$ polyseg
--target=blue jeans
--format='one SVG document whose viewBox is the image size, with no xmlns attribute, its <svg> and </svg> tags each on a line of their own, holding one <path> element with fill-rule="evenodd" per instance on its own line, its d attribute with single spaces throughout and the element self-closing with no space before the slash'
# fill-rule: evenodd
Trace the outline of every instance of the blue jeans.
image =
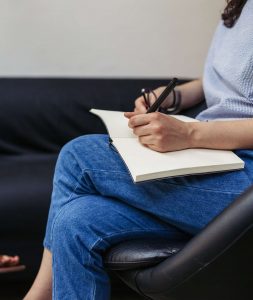
<svg viewBox="0 0 253 300">
<path fill-rule="evenodd" d="M 244 170 L 206 175 L 181 177 L 134 184 L 124 164 L 116 151 L 109 143 L 107 135 L 91 135 L 78 138 L 65 145 L 59 156 L 55 171 L 53 192 L 44 245 L 53 254 L 53 299 L 63 300 L 68 299 L 103 300 L 110 299 L 110 282 L 106 271 L 103 266 L 102 253 L 113 245 L 127 239 L 162 237 L 170 239 L 186 239 L 197 233 L 228 205 L 244 190 L 253 183 L 253 151 L 241 150 L 236 153 L 247 163 Z"/>
</svg>

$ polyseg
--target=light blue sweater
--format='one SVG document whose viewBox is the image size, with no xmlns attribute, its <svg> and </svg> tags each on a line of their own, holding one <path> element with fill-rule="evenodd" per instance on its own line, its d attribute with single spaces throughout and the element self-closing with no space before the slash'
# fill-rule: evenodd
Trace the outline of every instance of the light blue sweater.
<svg viewBox="0 0 253 300">
<path fill-rule="evenodd" d="M 247 118 L 253 118 L 253 0 L 248 0 L 244 7 L 240 17 L 235 25 L 231 28 L 227 28 L 220 22 L 213 39 L 208 55 L 205 66 L 203 81 L 204 91 L 208 108 L 196 117 L 200 120 L 228 119 Z"/>
</svg>

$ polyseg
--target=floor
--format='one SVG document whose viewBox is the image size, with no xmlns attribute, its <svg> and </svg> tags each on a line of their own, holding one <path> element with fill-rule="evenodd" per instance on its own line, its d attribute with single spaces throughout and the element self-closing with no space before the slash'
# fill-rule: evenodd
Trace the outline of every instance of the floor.
<svg viewBox="0 0 253 300">
<path fill-rule="evenodd" d="M 22 283 L 16 283 L 11 285 L 0 281 L 0 300 L 22 300 L 22 299 L 29 287 L 28 284 Z M 123 295 L 118 293 L 117 291 L 113 293 L 111 300 L 142 300 L 144 299 L 131 291 L 127 289 L 126 288 Z"/>
<path fill-rule="evenodd" d="M 25 251 L 22 256 L 27 267 L 24 272 L 18 272 L 6 274 L 0 274 L 0 300 L 21 300 L 29 289 L 36 275 L 38 267 L 40 262 L 35 260 L 31 259 L 31 256 L 27 257 L 25 255 Z M 143 300 L 143 297 L 141 297 L 137 294 L 128 288 L 118 278 L 111 275 L 111 279 L 113 283 L 112 297 L 111 300 Z"/>
</svg>

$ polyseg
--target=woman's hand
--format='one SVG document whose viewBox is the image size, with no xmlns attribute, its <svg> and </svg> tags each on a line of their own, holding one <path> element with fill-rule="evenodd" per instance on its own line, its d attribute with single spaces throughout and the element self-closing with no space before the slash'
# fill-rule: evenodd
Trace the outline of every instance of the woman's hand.
<svg viewBox="0 0 253 300">
<path fill-rule="evenodd" d="M 189 148 L 191 147 L 191 138 L 193 130 L 192 129 L 191 123 L 185 122 L 180 121 L 173 117 L 160 113 L 156 112 L 147 114 L 139 114 L 136 112 L 129 112 L 124 115 L 129 118 L 128 126 L 133 129 L 134 134 L 139 138 L 140 143 L 144 145 L 153 150 L 160 152 L 165 152 L 179 150 Z"/>
<path fill-rule="evenodd" d="M 147 106 L 143 97 L 142 95 L 135 100 L 135 105 L 134 112 L 137 114 L 144 113 L 146 112 L 148 107 Z M 161 107 L 166 108 L 170 107 L 173 102 L 173 93 L 170 93 L 163 103 L 162 103 Z M 155 93 L 156 97 L 159 97 L 166 87 L 164 86 L 165 87 L 160 87 L 154 90 L 153 92 Z M 150 92 L 149 98 L 150 102 L 149 104 L 150 106 L 154 103 L 156 99 L 152 92 L 151 94 Z"/>
</svg>

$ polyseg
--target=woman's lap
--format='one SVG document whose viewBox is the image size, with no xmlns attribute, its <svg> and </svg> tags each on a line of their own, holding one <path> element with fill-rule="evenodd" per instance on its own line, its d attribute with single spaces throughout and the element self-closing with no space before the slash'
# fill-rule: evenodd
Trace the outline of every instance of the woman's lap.
<svg viewBox="0 0 253 300">
<path fill-rule="evenodd" d="M 53 299 L 82 299 L 85 294 L 87 299 L 110 299 L 110 293 L 109 277 L 103 266 L 102 253 L 116 243 L 127 239 L 163 237 L 170 239 L 188 239 L 200 230 L 252 183 L 252 151 L 240 151 L 240 156 L 245 158 L 246 168 L 242 171 L 196 176 L 181 177 L 134 184 L 125 165 L 118 154 L 109 142 L 108 136 L 102 135 L 93 135 L 78 138 L 67 144 L 60 153 L 55 172 L 52 199 L 44 244 L 53 253 Z"/>
<path fill-rule="evenodd" d="M 104 221 L 113 213 L 110 211 L 111 203 L 122 203 L 121 207 L 132 209 L 138 213 L 131 221 L 134 228 L 134 218 L 141 218 L 142 213 L 144 219 L 149 218 L 165 225 L 172 228 L 176 227 L 190 234 L 195 234 L 227 206 L 244 190 L 251 184 L 252 180 L 250 168 L 247 164 L 252 164 L 252 152 L 240 152 L 241 156 L 248 155 L 245 170 L 233 172 L 229 172 L 195 176 L 188 176 L 134 184 L 124 164 L 116 151 L 109 143 L 108 135 L 93 135 L 78 138 L 66 145 L 61 153 L 57 164 L 54 183 L 54 190 L 50 212 L 48 228 L 51 231 L 57 216 L 64 207 L 82 196 L 84 202 L 91 207 L 95 195 L 108 199 L 108 203 L 101 200 L 101 210 L 105 212 Z M 114 214 L 112 226 L 118 226 L 119 221 Z M 103 219 L 97 219 L 94 214 L 93 221 L 103 223 Z M 99 201 L 96 201 L 97 210 L 99 210 Z M 87 214 L 82 218 L 89 218 Z M 123 214 L 119 209 L 118 214 Z"/>
</svg>

